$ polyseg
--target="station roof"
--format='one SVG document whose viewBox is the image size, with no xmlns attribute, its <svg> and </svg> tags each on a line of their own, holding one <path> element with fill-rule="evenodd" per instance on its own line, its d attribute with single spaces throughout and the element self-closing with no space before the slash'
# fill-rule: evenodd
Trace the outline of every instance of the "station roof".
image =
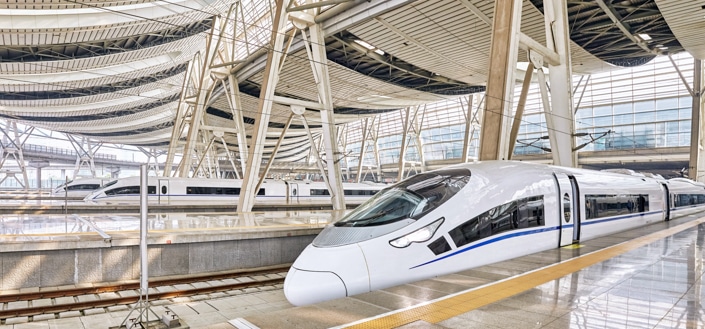
<svg viewBox="0 0 705 329">
<path fill-rule="evenodd" d="M 184 78 L 190 60 L 202 49 L 215 17 L 228 12 L 233 0 L 108 1 L 104 0 L 0 0 L 0 117 L 39 127 L 113 143 L 165 149 L 171 137 Z M 352 0 L 328 7 L 320 17 L 326 36 L 325 41 L 337 124 L 349 122 L 366 116 L 482 91 L 488 74 L 490 34 L 494 0 L 369 1 Z M 705 30 L 705 1 L 631 0 L 616 1 L 610 0 L 582 1 L 568 0 L 573 70 L 576 74 L 598 72 L 617 67 L 640 65 L 659 55 L 687 51 L 697 58 L 705 59 L 705 38 L 698 34 Z M 270 3 L 262 0 L 240 0 L 243 10 L 237 23 L 249 30 L 242 64 L 234 68 L 242 95 L 243 114 L 249 138 L 255 118 L 266 58 L 265 45 L 269 37 Z M 317 99 L 316 87 L 306 53 L 300 42 L 295 42 L 281 72 L 276 90 L 278 95 L 312 101 Z M 543 0 L 524 0 L 521 31 L 545 45 Z M 233 126 L 228 101 L 221 93 L 207 109 L 204 125 L 224 128 L 230 150 L 236 149 L 236 138 L 227 130 Z M 287 161 L 301 160 L 310 143 L 301 123 L 294 121 L 276 159 Z M 289 106 L 275 105 L 271 118 L 267 147 L 273 147 L 289 115 Z M 318 111 L 308 109 L 305 115 L 314 131 L 320 127 Z M 527 61 L 521 51 L 519 61 Z"/>
</svg>

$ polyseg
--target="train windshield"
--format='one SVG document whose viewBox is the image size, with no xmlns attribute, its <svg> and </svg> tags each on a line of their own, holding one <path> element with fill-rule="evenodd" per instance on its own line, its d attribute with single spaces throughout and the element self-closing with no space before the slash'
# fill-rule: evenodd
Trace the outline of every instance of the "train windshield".
<svg viewBox="0 0 705 329">
<path fill-rule="evenodd" d="M 457 168 L 434 171 L 416 175 L 381 191 L 336 223 L 335 226 L 359 227 L 383 225 L 408 218 L 417 219 L 441 205 L 463 188 L 470 179 L 470 173 L 468 169 Z"/>
</svg>

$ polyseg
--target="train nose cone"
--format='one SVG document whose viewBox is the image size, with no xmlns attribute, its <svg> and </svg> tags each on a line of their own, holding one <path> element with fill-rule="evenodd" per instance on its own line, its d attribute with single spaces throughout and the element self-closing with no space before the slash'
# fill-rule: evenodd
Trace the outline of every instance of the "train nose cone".
<svg viewBox="0 0 705 329">
<path fill-rule="evenodd" d="M 284 288 L 284 292 L 286 297 L 290 303 L 296 306 L 308 305 L 332 299 L 346 297 L 347 293 L 346 286 L 338 276 L 331 272 L 319 272 L 305 271 L 291 268 L 285 279 Z"/>
<path fill-rule="evenodd" d="M 321 248 L 309 245 L 295 261 L 286 277 L 284 285 L 284 292 L 289 302 L 297 306 L 305 305 L 348 296 L 370 291 L 368 270 L 366 261 L 360 248 L 355 244 L 343 246 Z"/>
</svg>

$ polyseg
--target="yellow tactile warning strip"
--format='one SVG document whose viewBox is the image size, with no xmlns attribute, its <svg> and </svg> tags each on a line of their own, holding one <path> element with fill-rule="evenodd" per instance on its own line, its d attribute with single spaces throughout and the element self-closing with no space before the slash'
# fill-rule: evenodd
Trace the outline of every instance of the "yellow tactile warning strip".
<svg viewBox="0 0 705 329">
<path fill-rule="evenodd" d="M 480 287 L 473 290 L 458 293 L 408 308 L 380 315 L 341 326 L 341 328 L 393 328 L 421 320 L 432 323 L 437 323 L 528 290 L 540 285 L 562 277 L 597 263 L 604 261 L 658 240 L 675 234 L 705 222 L 704 217 L 686 223 L 587 254 L 517 276 Z"/>
</svg>

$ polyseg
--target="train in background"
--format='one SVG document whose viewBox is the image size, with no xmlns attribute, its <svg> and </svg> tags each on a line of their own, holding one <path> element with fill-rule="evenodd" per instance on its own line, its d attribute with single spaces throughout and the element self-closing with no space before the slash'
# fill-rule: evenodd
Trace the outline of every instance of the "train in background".
<svg viewBox="0 0 705 329">
<path fill-rule="evenodd" d="M 705 210 L 705 185 L 681 178 L 668 180 L 655 176 L 605 172 L 512 161 L 488 161 L 469 164 L 462 164 L 419 174 L 386 188 L 335 223 L 327 225 L 295 261 L 285 279 L 284 292 L 290 303 L 300 306 L 367 292 L 456 272 L 586 240 Z"/>
<path fill-rule="evenodd" d="M 214 179 L 192 178 L 158 177 L 149 176 L 148 181 L 148 202 L 152 204 L 175 204 L 182 205 L 195 204 L 199 205 L 210 204 L 237 204 L 243 181 L 239 179 Z M 256 196 L 256 203 L 261 204 L 270 204 L 324 203 L 330 201 L 330 194 L 324 182 L 273 180 L 265 180 L 261 186 Z M 91 203 L 108 204 L 139 204 L 140 190 L 140 177 L 136 176 L 118 179 L 84 197 L 84 201 Z M 346 202 L 353 204 L 360 204 L 368 199 L 387 185 L 377 183 L 343 183 Z"/>
<path fill-rule="evenodd" d="M 88 178 L 90 177 L 83 178 L 79 177 L 58 186 L 52 190 L 51 195 L 55 197 L 83 198 L 92 192 L 102 187 L 107 186 L 115 181 L 115 179 L 103 178 Z"/>
</svg>

